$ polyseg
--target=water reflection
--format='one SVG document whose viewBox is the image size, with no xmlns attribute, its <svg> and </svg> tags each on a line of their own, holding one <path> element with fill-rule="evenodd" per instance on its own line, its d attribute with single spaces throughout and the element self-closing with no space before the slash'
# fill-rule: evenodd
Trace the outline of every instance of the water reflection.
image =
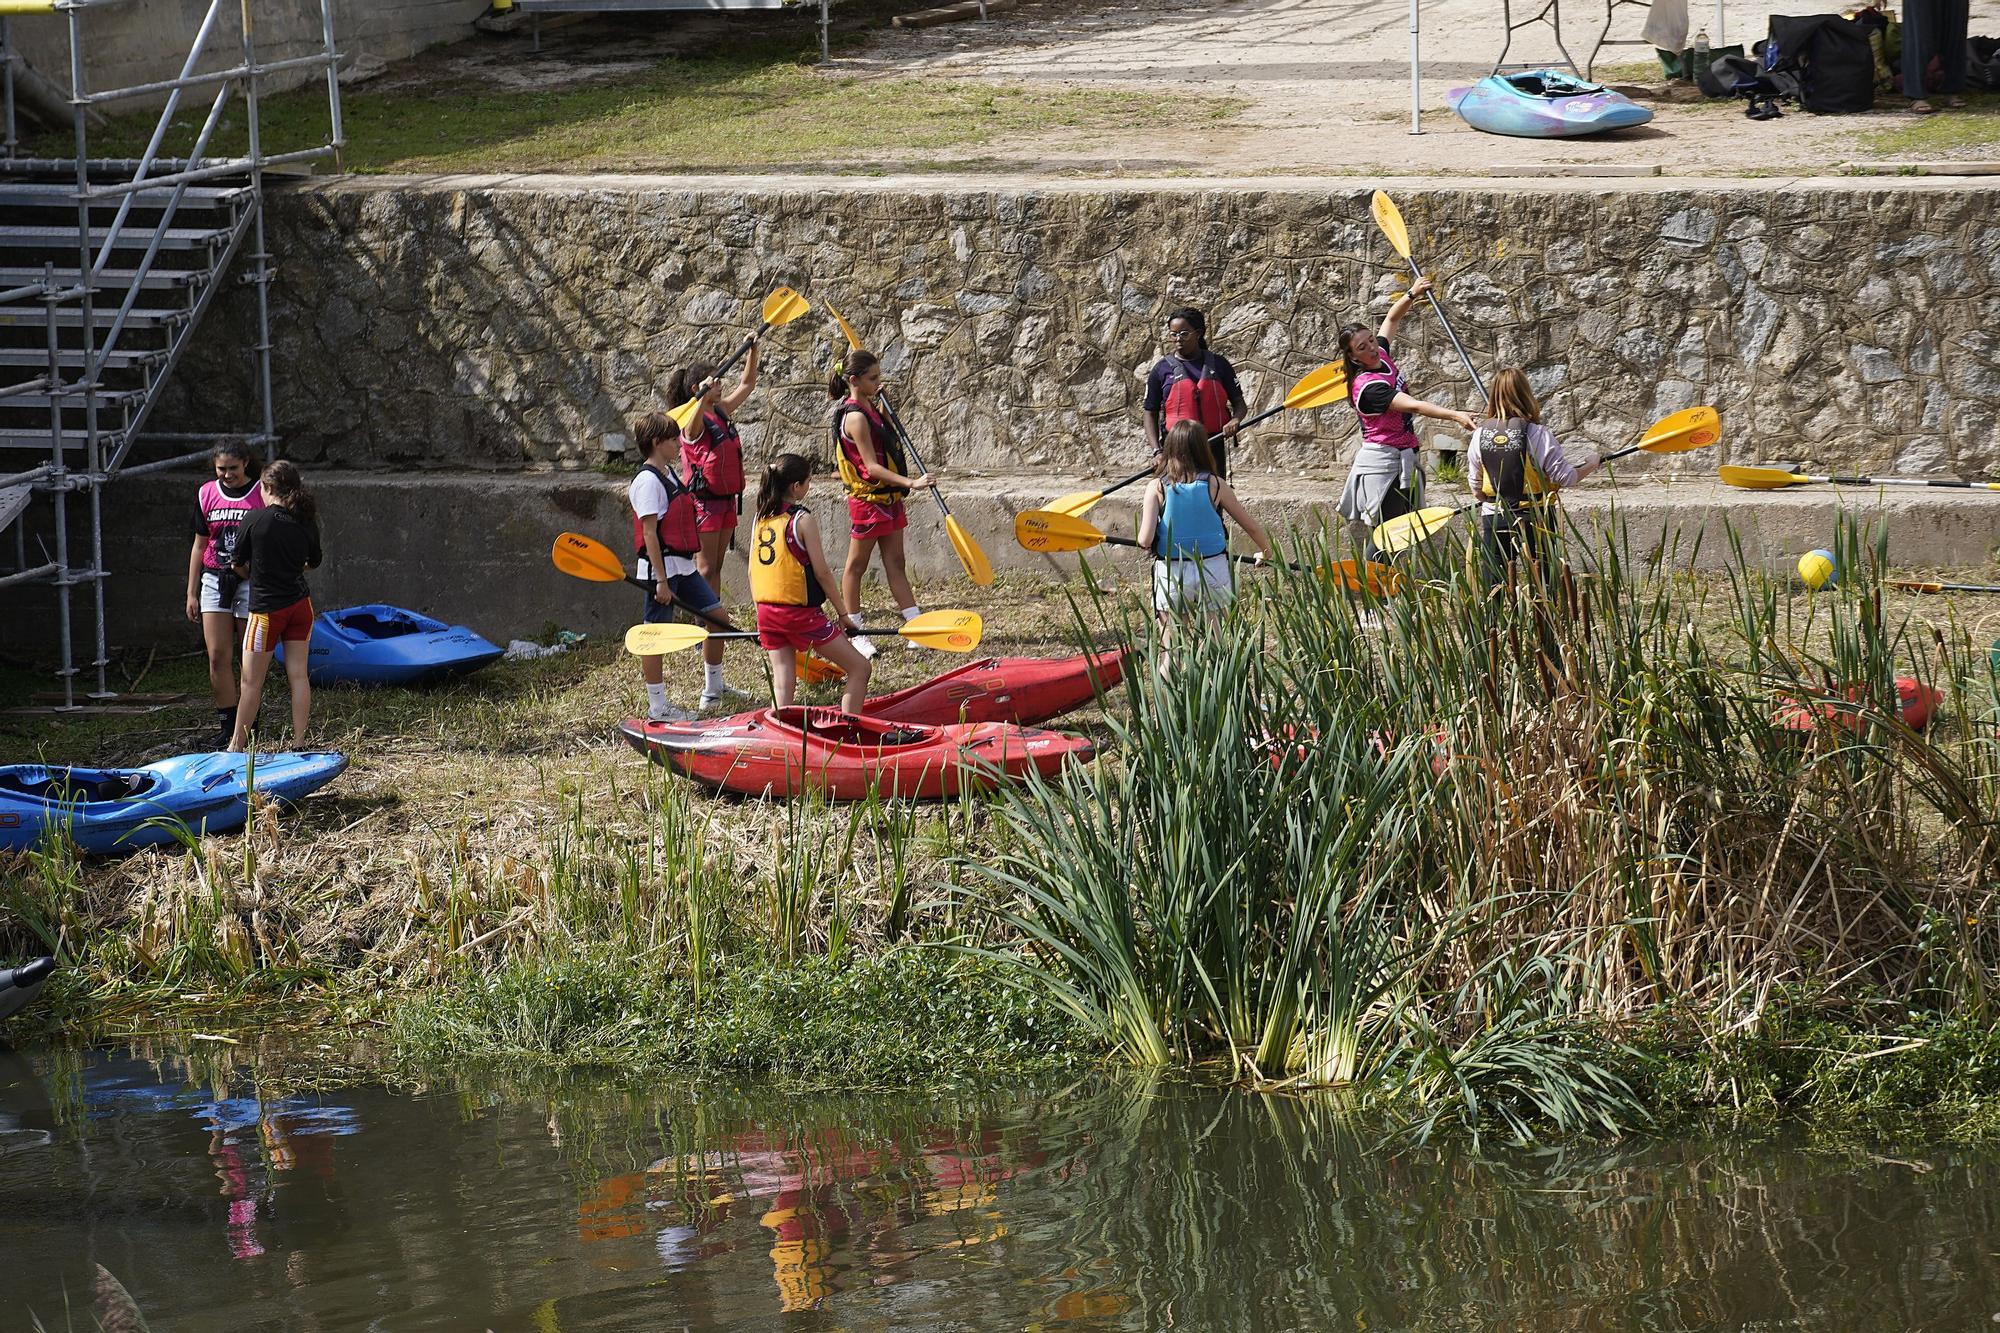
<svg viewBox="0 0 2000 1333">
<path fill-rule="evenodd" d="M 330 1097 L 260 1095 L 251 1075 L 123 1054 L 80 1063 L 0 1057 L 0 1321 L 55 1320 L 98 1261 L 121 1277 L 158 1328 L 953 1328 L 1889 1328 L 1986 1326 L 2000 1304 L 1992 1272 L 2000 1157 L 1970 1150 L 1822 1155 L 1772 1143 L 1600 1145 L 1497 1163 L 1384 1147 L 1331 1105 L 1120 1082 L 933 1097 L 789 1097 L 685 1083 L 633 1093 L 586 1082 L 530 1090 L 500 1080 L 414 1097 L 366 1087 Z"/>
</svg>

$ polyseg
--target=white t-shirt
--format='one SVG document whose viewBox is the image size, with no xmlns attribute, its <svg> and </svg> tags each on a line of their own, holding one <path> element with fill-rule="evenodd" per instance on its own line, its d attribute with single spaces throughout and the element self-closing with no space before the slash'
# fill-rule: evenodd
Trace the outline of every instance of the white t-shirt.
<svg viewBox="0 0 2000 1333">
<path fill-rule="evenodd" d="M 634 478 L 628 489 L 628 500 L 633 512 L 642 522 L 655 521 L 666 512 L 670 498 L 666 487 L 654 473 L 642 469 Z M 697 573 L 697 566 L 691 558 L 673 555 L 662 550 L 662 576 L 672 578 Z M 642 552 L 636 559 L 635 577 L 645 581 L 653 577 L 647 557 Z"/>
</svg>

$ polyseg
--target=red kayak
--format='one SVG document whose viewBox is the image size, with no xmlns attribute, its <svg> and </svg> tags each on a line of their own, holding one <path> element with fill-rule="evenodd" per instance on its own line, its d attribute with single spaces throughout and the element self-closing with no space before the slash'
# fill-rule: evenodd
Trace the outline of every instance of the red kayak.
<svg viewBox="0 0 2000 1333">
<path fill-rule="evenodd" d="M 618 728 L 630 744 L 648 757 L 702 784 L 739 794 L 788 796 L 815 789 L 836 800 L 864 799 L 873 787 L 885 796 L 933 798 L 956 795 L 965 783 L 989 780 L 992 769 L 1010 778 L 1033 771 L 1052 776 L 1066 761 L 1089 761 L 1095 748 L 1086 738 L 996 722 L 931 726 L 848 715 L 837 709 L 794 707 L 753 711 L 714 721 L 655 723 L 630 718 Z"/>
<path fill-rule="evenodd" d="M 1835 725 L 1856 734 L 1864 728 L 1859 708 L 1866 692 L 1862 686 L 1847 686 L 1838 696 L 1814 698 L 1806 701 L 1787 696 L 1779 698 L 1772 720 L 1781 730 L 1809 734 L 1820 726 Z M 1909 677 L 1898 676 L 1895 681 L 1902 720 L 1913 730 L 1925 730 L 1944 697 L 1941 691 Z"/>
<path fill-rule="evenodd" d="M 965 722 L 1009 722 L 1030 727 L 1091 702 L 1098 691 L 1113 690 L 1122 680 L 1122 650 L 1060 658 L 981 658 L 920 684 L 867 700 L 863 706 L 864 715 L 888 721 L 943 725 Z"/>
</svg>

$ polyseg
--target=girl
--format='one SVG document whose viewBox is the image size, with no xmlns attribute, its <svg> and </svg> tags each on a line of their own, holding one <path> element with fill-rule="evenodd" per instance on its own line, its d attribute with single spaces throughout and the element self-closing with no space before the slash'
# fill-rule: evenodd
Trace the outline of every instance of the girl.
<svg viewBox="0 0 2000 1333">
<path fill-rule="evenodd" d="M 908 466 L 902 446 L 877 403 L 883 379 L 878 358 L 863 349 L 851 353 L 844 369 L 836 367 L 827 387 L 836 404 L 830 422 L 840 474 L 847 490 L 851 537 L 842 575 L 842 605 L 859 614 L 862 579 L 875 550 L 880 547 L 884 574 L 904 621 L 921 613 L 906 571 L 903 533 L 908 524 L 904 495 L 935 485 L 930 474 L 906 476 Z"/>
<path fill-rule="evenodd" d="M 233 571 L 235 539 L 241 523 L 266 503 L 257 481 L 261 466 L 255 450 L 243 438 L 219 441 L 211 455 L 214 477 L 199 489 L 192 517 L 193 539 L 188 568 L 185 611 L 189 620 L 200 625 L 206 650 L 209 678 L 217 722 L 217 747 L 228 747 L 235 734 L 238 698 L 234 661 L 242 623 L 250 616 L 249 589 Z"/>
<path fill-rule="evenodd" d="M 696 495 L 681 477 L 672 471 L 668 450 L 680 440 L 679 429 L 666 413 L 654 411 L 635 423 L 633 432 L 643 461 L 627 492 L 632 514 L 637 579 L 654 585 L 644 596 L 642 619 L 645 623 L 669 622 L 677 605 L 689 614 L 690 622 L 710 629 L 731 627 L 718 598 L 695 564 L 700 542 Z M 671 704 L 666 695 L 662 656 L 653 655 L 640 658 L 650 721 L 679 722 L 692 720 L 694 715 Z M 699 707 L 707 709 L 725 702 L 747 702 L 750 696 L 725 684 L 722 666 L 724 641 L 712 638 L 703 645 L 705 679 Z"/>
<path fill-rule="evenodd" d="M 1143 404 L 1148 451 L 1159 453 L 1163 435 L 1184 420 L 1199 420 L 1210 437 L 1220 433 L 1233 440 L 1246 408 L 1234 369 L 1226 359 L 1210 350 L 1205 340 L 1205 318 L 1201 310 L 1186 306 L 1173 312 L 1168 321 L 1168 354 L 1155 363 L 1148 377 Z M 1217 476 L 1227 479 L 1227 442 L 1211 447 Z"/>
<path fill-rule="evenodd" d="M 698 396 L 702 404 L 689 431 L 681 434 L 682 479 L 693 486 L 700 543 L 695 559 L 698 572 L 720 599 L 724 556 L 732 544 L 740 515 L 745 482 L 741 441 L 732 419 L 757 385 L 760 345 L 753 337 L 738 385 L 726 395 L 712 382 L 713 366 L 698 362 L 682 368 L 670 379 L 668 401 L 680 404 Z"/>
<path fill-rule="evenodd" d="M 1347 372 L 1350 401 L 1361 420 L 1363 443 L 1355 457 L 1337 510 L 1367 534 L 1384 521 L 1420 507 L 1423 477 L 1417 465 L 1420 443 L 1412 427 L 1412 415 L 1454 422 L 1470 432 L 1476 423 L 1468 413 L 1434 405 L 1409 395 L 1405 381 L 1390 354 L 1390 344 L 1413 302 L 1431 289 L 1430 280 L 1420 278 L 1390 307 L 1377 333 L 1360 324 L 1349 324 L 1340 331 L 1339 344 Z M 1381 554 L 1369 535 L 1362 538 L 1364 557 L 1372 561 Z"/>
<path fill-rule="evenodd" d="M 866 638 L 844 638 L 843 627 L 859 636 L 859 618 L 845 599 L 833 597 L 831 575 L 816 520 L 803 503 L 810 486 L 810 461 L 796 454 L 784 453 L 771 460 L 760 483 L 749 571 L 760 645 L 770 653 L 775 700 L 779 708 L 795 702 L 798 650 L 815 650 L 847 672 L 841 707 L 849 713 L 859 714 L 865 700 L 874 649 Z M 836 624 L 819 608 L 829 600 L 843 624 Z"/>
<path fill-rule="evenodd" d="M 1481 502 L 1480 547 L 1482 567 L 1488 588 L 1499 584 L 1524 545 L 1533 556 L 1546 518 L 1542 505 L 1558 490 L 1587 478 L 1602 465 L 1598 456 L 1579 466 L 1570 463 L 1561 444 L 1540 421 L 1540 409 L 1526 376 L 1519 368 L 1506 367 L 1494 377 L 1486 409 L 1487 420 L 1477 423 L 1467 455 L 1467 473 Z"/>
<path fill-rule="evenodd" d="M 1154 602 L 1164 625 L 1166 616 L 1198 609 L 1216 617 L 1233 601 L 1233 582 L 1222 518 L 1225 514 L 1242 526 L 1259 548 L 1259 562 L 1274 555 L 1268 535 L 1224 480 L 1216 477 L 1205 425 L 1190 419 L 1171 428 L 1162 444 L 1162 476 L 1149 483 L 1143 501 L 1137 541 L 1154 551 Z"/>
<path fill-rule="evenodd" d="M 245 752 L 260 709 L 264 682 L 279 643 L 286 644 L 285 667 L 291 690 L 292 739 L 295 750 L 304 748 L 311 698 L 308 671 L 314 611 L 304 573 L 321 565 L 322 549 L 315 501 L 294 464 L 279 459 L 264 469 L 260 480 L 265 506 L 249 516 L 237 531 L 233 555 L 233 572 L 249 582 L 249 620 L 243 643 L 242 687 L 229 751 Z"/>
</svg>

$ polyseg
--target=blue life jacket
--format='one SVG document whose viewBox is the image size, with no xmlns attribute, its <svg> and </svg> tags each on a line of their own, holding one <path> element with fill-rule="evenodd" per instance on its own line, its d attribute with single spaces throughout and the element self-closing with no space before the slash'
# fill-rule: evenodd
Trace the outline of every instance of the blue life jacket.
<svg viewBox="0 0 2000 1333">
<path fill-rule="evenodd" d="M 1165 484 L 1164 502 L 1154 547 L 1156 556 L 1163 559 L 1200 559 L 1222 554 L 1228 547 L 1221 515 L 1211 495 L 1212 480 L 1209 474 L 1202 473 L 1192 482 Z"/>
</svg>

